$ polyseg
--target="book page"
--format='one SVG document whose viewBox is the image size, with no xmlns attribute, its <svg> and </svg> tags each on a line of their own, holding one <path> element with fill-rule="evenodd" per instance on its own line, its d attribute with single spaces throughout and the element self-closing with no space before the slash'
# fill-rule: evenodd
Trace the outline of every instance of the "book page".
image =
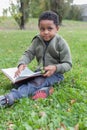
<svg viewBox="0 0 87 130">
<path fill-rule="evenodd" d="M 15 67 L 13 68 L 2 69 L 2 72 L 10 79 L 11 79 L 14 83 L 16 78 L 14 77 L 15 75 L 16 70 L 17 72 L 17 68 Z"/>
<path fill-rule="evenodd" d="M 26 67 L 20 74 L 19 77 L 25 77 L 29 76 L 34 75 L 34 72 L 30 70 Z"/>
<path fill-rule="evenodd" d="M 34 72 L 28 68 L 27 67 L 20 73 L 19 77 L 28 77 L 36 75 L 41 74 L 41 71 L 35 72 Z"/>
</svg>

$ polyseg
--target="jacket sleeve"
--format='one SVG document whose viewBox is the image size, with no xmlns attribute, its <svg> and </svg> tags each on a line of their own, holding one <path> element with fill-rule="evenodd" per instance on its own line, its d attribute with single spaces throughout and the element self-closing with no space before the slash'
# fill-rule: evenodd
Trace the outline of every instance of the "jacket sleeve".
<svg viewBox="0 0 87 130">
<path fill-rule="evenodd" d="M 35 48 L 34 41 L 33 39 L 31 46 L 30 45 L 19 60 L 18 65 L 19 66 L 21 64 L 28 64 L 29 63 L 34 59 L 35 55 Z"/>
<path fill-rule="evenodd" d="M 72 68 L 72 62 L 70 49 L 67 43 L 64 39 L 61 39 L 59 43 L 59 51 L 60 63 L 56 65 L 57 68 L 57 72 L 62 73 L 62 74 L 68 71 Z"/>
</svg>

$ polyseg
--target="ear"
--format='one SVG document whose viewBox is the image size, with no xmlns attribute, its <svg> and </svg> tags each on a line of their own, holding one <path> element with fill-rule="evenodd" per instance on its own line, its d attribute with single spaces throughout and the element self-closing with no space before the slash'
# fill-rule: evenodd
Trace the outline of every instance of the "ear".
<svg viewBox="0 0 87 130">
<path fill-rule="evenodd" d="M 56 26 L 57 32 L 59 30 L 59 26 Z"/>
</svg>

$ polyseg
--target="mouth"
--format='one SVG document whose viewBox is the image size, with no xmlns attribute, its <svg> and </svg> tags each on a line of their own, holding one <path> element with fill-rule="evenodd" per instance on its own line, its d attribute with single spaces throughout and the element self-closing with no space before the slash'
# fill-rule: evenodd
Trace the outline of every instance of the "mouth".
<svg viewBox="0 0 87 130">
<path fill-rule="evenodd" d="M 48 36 L 44 36 L 44 39 L 50 39 L 50 37 Z"/>
</svg>

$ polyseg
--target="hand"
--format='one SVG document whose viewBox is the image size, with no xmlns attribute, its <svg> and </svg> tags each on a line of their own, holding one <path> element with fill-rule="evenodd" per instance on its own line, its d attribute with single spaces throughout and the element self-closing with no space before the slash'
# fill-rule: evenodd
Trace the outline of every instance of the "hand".
<svg viewBox="0 0 87 130">
<path fill-rule="evenodd" d="M 46 73 L 42 75 L 46 77 L 47 76 L 48 77 L 54 74 L 56 70 L 57 69 L 55 65 L 48 65 L 48 66 L 44 68 L 45 72 Z"/>
<path fill-rule="evenodd" d="M 21 71 L 25 69 L 27 66 L 26 64 L 21 64 L 18 68 L 16 72 L 15 71 L 15 76 L 13 77 L 16 77 L 20 75 Z"/>
</svg>

